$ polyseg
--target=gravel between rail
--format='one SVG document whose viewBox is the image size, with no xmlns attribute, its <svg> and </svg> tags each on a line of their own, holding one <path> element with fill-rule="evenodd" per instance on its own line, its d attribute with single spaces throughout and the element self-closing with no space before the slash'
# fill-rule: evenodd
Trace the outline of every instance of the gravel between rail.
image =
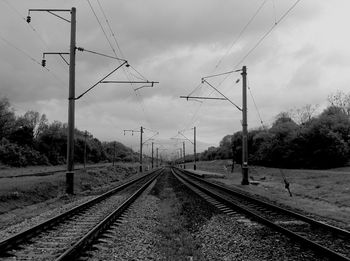
<svg viewBox="0 0 350 261">
<path fill-rule="evenodd" d="M 221 214 L 205 201 L 197 197 L 190 191 L 176 180 L 167 170 L 149 193 L 145 193 L 135 203 L 125 216 L 123 220 L 106 234 L 106 238 L 95 245 L 97 251 L 90 252 L 90 260 L 260 260 L 326 260 L 292 242 L 284 236 L 256 223 L 244 218 L 240 219 Z"/>
</svg>

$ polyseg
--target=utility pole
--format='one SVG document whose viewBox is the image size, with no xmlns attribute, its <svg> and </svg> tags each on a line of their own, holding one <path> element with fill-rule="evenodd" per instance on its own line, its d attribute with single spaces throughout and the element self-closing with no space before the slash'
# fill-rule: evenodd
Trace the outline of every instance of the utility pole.
<svg viewBox="0 0 350 261">
<path fill-rule="evenodd" d="M 154 166 L 154 142 L 152 142 L 152 159 L 151 164 L 153 165 L 151 165 L 153 170 Z"/>
<path fill-rule="evenodd" d="M 143 137 L 142 133 L 143 135 L 143 128 L 141 125 L 140 130 L 140 163 L 139 172 L 142 172 L 143 171 L 142 164 L 142 152 L 143 142 L 142 137 L 143 139 L 142 135 Z"/>
<path fill-rule="evenodd" d="M 159 167 L 158 156 L 158 154 L 159 148 L 156 148 L 156 163 L 157 169 Z"/>
<path fill-rule="evenodd" d="M 185 162 L 186 164 L 185 159 L 185 143 L 183 140 L 183 168 L 186 169 Z"/>
<path fill-rule="evenodd" d="M 74 194 L 74 131 L 75 97 L 75 64 L 76 42 L 76 8 L 72 7 L 71 9 L 29 9 L 27 19 L 26 21 L 29 23 L 31 22 L 30 12 L 38 11 L 41 12 L 47 12 L 71 24 L 70 41 L 70 49 L 69 56 L 70 54 L 69 69 L 69 77 L 68 116 L 67 146 L 67 161 L 66 184 L 66 193 L 70 194 Z M 70 12 L 71 16 L 71 20 L 69 20 L 55 13 L 57 12 Z M 69 54 L 67 53 L 46 53 L 47 54 L 59 54 L 66 63 L 69 63 L 63 58 L 62 54 Z M 46 60 L 44 59 L 45 53 L 43 53 L 42 67 L 46 65 Z"/>
<path fill-rule="evenodd" d="M 242 179 L 241 184 L 244 185 L 249 185 L 248 174 L 248 143 L 247 118 L 247 79 L 246 81 L 247 75 L 247 71 L 246 66 L 243 66 L 241 76 L 242 74 L 242 83 L 243 81 L 242 88 L 242 140 Z"/>
<path fill-rule="evenodd" d="M 74 136 L 75 114 L 75 64 L 76 42 L 76 9 L 74 6 L 71 10 L 71 27 L 70 50 L 69 73 L 69 96 L 68 101 L 69 99 L 68 116 L 68 125 L 67 146 L 67 162 L 66 185 L 66 192 L 69 194 L 74 194 Z"/>
<path fill-rule="evenodd" d="M 87 131 L 85 131 L 84 136 L 84 169 L 86 169 L 86 150 L 87 136 Z"/>
<path fill-rule="evenodd" d="M 116 143 L 114 140 L 114 144 L 113 148 L 114 146 L 113 153 L 113 160 L 112 163 L 113 161 L 112 166 L 115 166 L 116 150 Z"/>
<path fill-rule="evenodd" d="M 196 170 L 196 127 L 194 127 L 194 170 Z"/>
</svg>

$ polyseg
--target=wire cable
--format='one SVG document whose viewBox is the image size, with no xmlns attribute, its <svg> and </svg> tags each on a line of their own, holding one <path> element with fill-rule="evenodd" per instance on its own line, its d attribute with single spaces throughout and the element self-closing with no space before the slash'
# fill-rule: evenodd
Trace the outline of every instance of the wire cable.
<svg viewBox="0 0 350 261">
<path fill-rule="evenodd" d="M 147 114 L 143 100 L 142 101 L 141 96 L 134 87 L 134 84 L 130 83 L 131 88 L 132 88 L 137 99 L 145 116 L 146 121 L 152 126 L 149 116 Z M 108 20 L 106 13 L 105 13 L 101 4 L 99 1 L 97 1 L 103 15 L 106 21 L 106 23 L 109 29 L 111 34 L 115 41 L 117 47 L 120 52 L 122 57 L 124 57 L 123 52 L 122 52 L 117 40 Z M 104 35 L 108 42 L 114 54 L 117 56 L 115 49 L 113 47 L 111 42 L 108 37 L 106 32 L 103 28 L 102 24 L 98 18 L 98 17 L 92 5 L 91 4 L 90 0 L 87 0 L 92 11 L 93 11 L 94 15 L 100 26 L 104 34 Z M 128 69 L 123 68 L 123 71 L 126 77 L 129 81 L 133 81 L 136 78 L 135 75 L 130 73 L 130 71 L 131 65 Z M 147 80 L 148 79 L 141 74 L 133 67 L 132 68 L 133 70 L 142 77 Z"/>
<path fill-rule="evenodd" d="M 254 105 L 257 112 L 258 116 L 260 120 L 260 122 L 263 128 L 265 129 L 264 123 L 263 121 L 260 113 L 254 98 L 250 87 L 249 80 L 248 83 L 248 89 Z"/>
<path fill-rule="evenodd" d="M 236 68 L 245 61 L 246 58 L 256 49 L 271 32 L 278 26 L 281 22 L 296 6 L 301 0 L 297 0 L 273 25 L 271 27 L 257 42 L 243 57 L 234 67 L 235 68 Z"/>
<path fill-rule="evenodd" d="M 241 38 L 245 32 L 246 30 L 249 26 L 254 20 L 258 14 L 264 6 L 268 0 L 264 0 L 264 1 L 258 8 L 251 18 L 249 19 L 247 23 L 242 29 L 239 33 L 238 35 L 232 43 L 229 48 L 223 56 L 219 61 L 216 66 L 215 65 L 214 71 L 218 68 L 223 60 L 229 53 L 232 49 L 237 43 Z"/>
<path fill-rule="evenodd" d="M 15 45 L 6 39 L 2 36 L 0 34 L 0 39 L 6 43 L 8 45 L 14 49 L 21 53 L 30 60 L 41 67 L 42 68 L 41 62 L 40 62 L 34 58 L 29 54 L 25 51 Z M 52 77 L 53 77 L 57 80 L 62 83 L 64 83 L 64 81 L 62 80 L 55 74 L 49 69 L 46 67 L 44 67 L 45 70 L 50 73 Z"/>
</svg>

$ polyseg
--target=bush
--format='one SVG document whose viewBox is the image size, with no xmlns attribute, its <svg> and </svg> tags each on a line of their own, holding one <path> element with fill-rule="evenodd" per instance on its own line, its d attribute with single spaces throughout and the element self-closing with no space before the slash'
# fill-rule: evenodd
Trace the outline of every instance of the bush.
<svg viewBox="0 0 350 261">
<path fill-rule="evenodd" d="M 16 167 L 21 167 L 29 165 L 50 165 L 47 157 L 41 154 L 37 151 L 27 146 L 22 147 L 14 143 L 10 143 L 7 139 L 2 139 L 0 146 L 0 159 L 2 163 L 8 165 Z"/>
</svg>

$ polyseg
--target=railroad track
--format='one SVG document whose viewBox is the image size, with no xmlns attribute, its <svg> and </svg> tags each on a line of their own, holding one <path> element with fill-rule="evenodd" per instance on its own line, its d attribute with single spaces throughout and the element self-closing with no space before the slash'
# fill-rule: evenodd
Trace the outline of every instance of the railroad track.
<svg viewBox="0 0 350 261">
<path fill-rule="evenodd" d="M 163 171 L 163 169 L 158 169 L 136 179 L 130 181 L 66 212 L 61 214 L 25 231 L 19 233 L 0 242 L 0 260 L 53 260 L 58 261 L 69 260 L 73 260 L 91 246 L 102 233 L 112 225 L 115 220 L 123 214 L 123 213 L 136 199 Z"/>
<path fill-rule="evenodd" d="M 182 182 L 191 189 L 224 212 L 228 214 L 235 214 L 239 212 L 243 213 L 250 218 L 272 228 L 298 242 L 303 246 L 310 248 L 320 254 L 328 257 L 332 260 L 346 261 L 350 261 L 350 232 L 315 220 L 308 217 L 264 201 L 260 200 L 236 190 L 227 188 L 203 179 L 183 170 L 172 168 L 173 174 Z"/>
</svg>

